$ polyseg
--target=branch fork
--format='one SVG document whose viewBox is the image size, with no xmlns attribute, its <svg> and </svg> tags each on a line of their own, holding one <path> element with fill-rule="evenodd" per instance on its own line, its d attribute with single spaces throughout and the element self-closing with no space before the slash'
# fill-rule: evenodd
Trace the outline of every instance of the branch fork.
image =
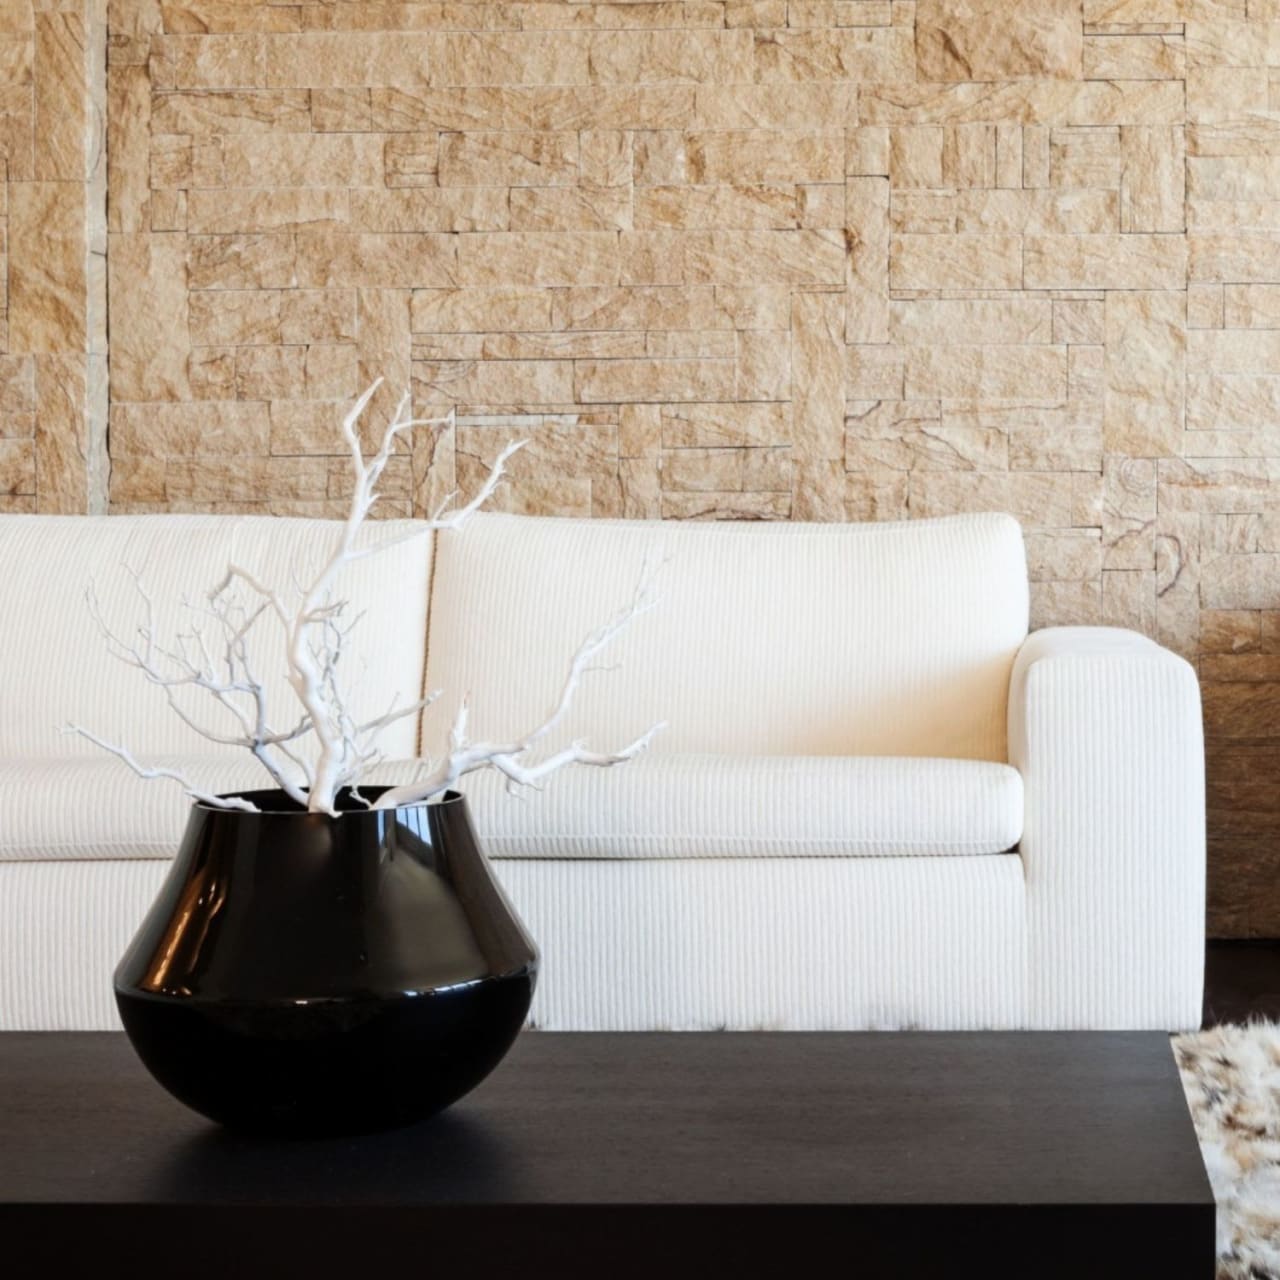
<svg viewBox="0 0 1280 1280">
<path fill-rule="evenodd" d="M 187 726 L 215 745 L 247 748 L 285 795 L 308 811 L 336 815 L 338 793 L 349 788 L 360 800 L 359 783 L 384 757 L 377 739 L 392 723 L 420 713 L 442 695 L 439 691 L 405 705 L 392 704 L 382 716 L 358 723 L 349 711 L 350 691 L 343 679 L 349 636 L 359 619 L 346 620 L 345 602 L 332 597 L 341 570 L 414 538 L 460 528 L 492 495 L 506 473 L 506 463 L 526 442 L 517 440 L 502 450 L 474 498 L 454 509 L 450 499 L 411 530 L 358 546 L 359 534 L 379 498 L 377 486 L 400 438 L 417 428 L 453 425 L 454 417 L 412 418 L 408 393 L 403 396 L 374 456 L 366 460 L 356 428 L 361 416 L 382 382 L 379 378 L 360 397 L 341 423 L 354 481 L 349 512 L 326 562 L 308 583 L 295 583 L 292 598 L 269 586 L 243 566 L 232 564 L 199 604 L 185 602 L 192 617 L 189 629 L 166 644 L 157 640 L 153 604 L 138 572 L 131 572 L 144 612 L 132 638 L 120 637 L 106 622 L 92 586 L 86 591 L 90 613 L 111 652 L 164 692 L 168 705 Z M 496 768 L 507 778 L 509 787 L 533 786 L 569 763 L 608 768 L 643 752 L 663 725 L 655 725 L 628 744 L 614 751 L 595 751 L 578 741 L 534 761 L 528 755 L 560 726 L 584 674 L 600 669 L 595 660 L 635 619 L 654 607 L 653 575 L 645 571 L 629 605 L 586 637 L 571 661 L 558 697 L 541 724 L 505 742 L 470 742 L 467 733 L 468 699 L 461 699 L 446 754 L 438 763 L 424 762 L 415 781 L 386 790 L 370 807 L 383 809 L 431 801 L 477 768 Z M 270 718 L 266 692 L 249 656 L 249 636 L 266 623 L 277 633 L 290 687 L 299 704 L 280 727 Z M 194 801 L 218 808 L 258 811 L 252 803 L 240 797 L 215 795 L 195 785 L 177 770 L 144 765 L 130 750 L 77 723 L 65 727 L 119 758 L 142 778 L 175 780 Z M 211 697 L 221 717 L 221 728 L 201 723 L 179 701 L 179 690 L 200 689 Z M 314 754 L 300 749 L 307 740 L 315 744 Z"/>
</svg>

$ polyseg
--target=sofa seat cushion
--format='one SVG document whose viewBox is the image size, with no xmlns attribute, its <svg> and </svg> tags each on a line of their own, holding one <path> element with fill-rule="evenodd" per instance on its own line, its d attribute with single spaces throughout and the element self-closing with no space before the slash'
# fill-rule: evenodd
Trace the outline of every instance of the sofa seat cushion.
<svg viewBox="0 0 1280 1280">
<path fill-rule="evenodd" d="M 541 793 L 508 794 L 499 775 L 487 772 L 470 775 L 463 784 L 487 852 L 498 858 L 863 857 L 984 855 L 1010 850 L 1022 837 L 1023 789 L 1019 772 L 1005 764 L 939 758 L 807 757 L 653 754 L 613 769 L 569 768 L 549 779 Z"/>
<path fill-rule="evenodd" d="M 473 772 L 463 783 L 485 849 L 497 858 L 882 857 L 910 855 L 981 855 L 1007 851 L 1021 839 L 1023 804 L 1021 776 L 1006 764 L 926 758 L 698 756 L 645 756 L 615 769 L 569 768 L 551 777 L 540 792 L 507 793 L 502 777 L 491 771 Z M 114 758 L 0 761 L 0 861 L 171 857 L 183 833 L 189 802 L 174 782 L 140 779 Z M 156 757 L 145 762 L 178 769 L 194 782 L 216 792 L 264 786 L 265 774 L 246 753 L 246 757 Z M 411 761 L 380 766 L 378 778 L 388 782 L 408 782 L 417 766 Z"/>
</svg>

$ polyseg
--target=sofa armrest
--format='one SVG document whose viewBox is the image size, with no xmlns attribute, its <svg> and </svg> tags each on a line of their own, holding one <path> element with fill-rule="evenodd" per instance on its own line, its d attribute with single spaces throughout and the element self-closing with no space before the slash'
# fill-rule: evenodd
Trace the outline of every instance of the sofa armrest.
<svg viewBox="0 0 1280 1280">
<path fill-rule="evenodd" d="M 1022 845 L 1028 906 L 1028 1007 L 1031 1026 L 1182 1029 L 1199 1026 L 1202 1000 L 1205 861 L 1203 737 L 1198 680 L 1189 663 L 1137 633 L 1114 628 L 1064 627 L 1036 631 L 1024 642 L 1013 668 L 1008 711 L 1010 761 L 1023 775 L 1026 800 Z"/>
</svg>

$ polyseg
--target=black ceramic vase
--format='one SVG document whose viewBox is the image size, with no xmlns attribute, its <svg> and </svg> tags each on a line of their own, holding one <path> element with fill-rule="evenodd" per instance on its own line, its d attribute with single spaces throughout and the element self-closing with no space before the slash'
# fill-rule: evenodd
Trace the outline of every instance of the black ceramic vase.
<svg viewBox="0 0 1280 1280">
<path fill-rule="evenodd" d="M 538 961 L 536 948 L 495 881 L 475 837 L 464 798 L 454 792 L 433 803 L 372 811 L 343 795 L 336 817 L 302 811 L 278 791 L 241 792 L 264 812 L 253 813 L 194 804 L 182 844 L 166 882 L 115 972 L 116 1000 L 128 1036 L 149 1071 L 179 1100 L 217 1122 L 240 1130 L 311 1136 L 368 1131 L 415 1122 L 447 1106 L 479 1083 L 500 1061 L 517 1035 L 531 1003 Z"/>
</svg>

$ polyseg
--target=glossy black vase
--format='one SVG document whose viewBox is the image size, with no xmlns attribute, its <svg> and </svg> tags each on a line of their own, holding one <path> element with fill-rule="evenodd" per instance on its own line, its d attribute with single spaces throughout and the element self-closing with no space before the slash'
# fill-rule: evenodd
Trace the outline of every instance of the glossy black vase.
<svg viewBox="0 0 1280 1280">
<path fill-rule="evenodd" d="M 369 1131 L 415 1122 L 449 1105 L 480 1082 L 508 1051 L 527 1014 L 536 978 L 538 952 L 494 879 L 476 840 L 463 796 L 451 792 L 435 803 L 372 811 L 343 796 L 337 817 L 303 812 L 278 791 L 241 792 L 264 812 L 252 813 L 193 805 L 183 841 L 168 878 L 115 972 L 116 999 L 127 1034 L 146 1067 L 177 1099 L 219 1123 L 240 1130 L 311 1136 Z"/>
</svg>

